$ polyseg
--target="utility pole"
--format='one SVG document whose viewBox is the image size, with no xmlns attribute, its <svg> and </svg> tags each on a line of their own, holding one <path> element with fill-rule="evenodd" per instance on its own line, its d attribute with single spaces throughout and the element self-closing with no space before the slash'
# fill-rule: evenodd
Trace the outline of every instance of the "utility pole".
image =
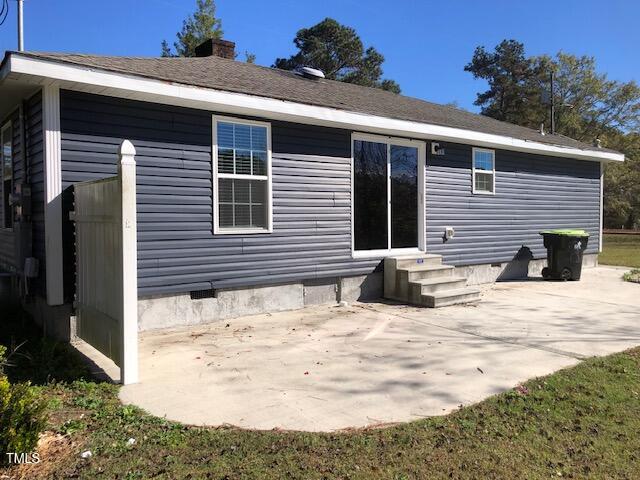
<svg viewBox="0 0 640 480">
<path fill-rule="evenodd" d="M 23 13 L 23 0 L 17 0 L 18 6 L 18 51 L 24 51 L 24 36 Z"/>
<path fill-rule="evenodd" d="M 550 133 L 555 135 L 555 111 L 554 88 L 554 74 L 551 70 L 550 77 L 550 103 L 549 101 L 550 109 Z"/>
</svg>

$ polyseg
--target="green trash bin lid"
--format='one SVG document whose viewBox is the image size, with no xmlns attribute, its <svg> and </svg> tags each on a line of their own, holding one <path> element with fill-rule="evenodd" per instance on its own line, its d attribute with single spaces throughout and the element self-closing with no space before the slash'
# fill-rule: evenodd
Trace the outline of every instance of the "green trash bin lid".
<svg viewBox="0 0 640 480">
<path fill-rule="evenodd" d="M 564 236 L 579 237 L 589 237 L 589 233 L 583 230 L 579 229 L 557 229 L 553 230 L 547 230 L 539 232 L 541 235 L 546 234 L 552 234 Z"/>
</svg>

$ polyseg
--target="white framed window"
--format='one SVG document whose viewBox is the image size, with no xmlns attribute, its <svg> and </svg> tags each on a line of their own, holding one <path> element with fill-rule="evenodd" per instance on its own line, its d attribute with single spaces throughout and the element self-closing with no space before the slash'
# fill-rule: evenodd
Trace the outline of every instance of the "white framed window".
<svg viewBox="0 0 640 480">
<path fill-rule="evenodd" d="M 213 204 L 214 234 L 237 234 L 272 233 L 271 127 L 269 123 L 217 116 L 213 116 Z"/>
<path fill-rule="evenodd" d="M 491 195 L 495 194 L 495 151 L 493 150 L 473 147 L 472 152 L 472 183 L 473 181 L 472 192 L 475 194 L 487 194 Z"/>
<path fill-rule="evenodd" d="M 10 201 L 10 196 L 13 190 L 13 163 L 12 140 L 13 134 L 11 122 L 7 122 L 0 130 L 0 157 L 2 168 L 2 219 L 1 228 L 9 230 L 13 228 L 13 208 Z"/>
</svg>

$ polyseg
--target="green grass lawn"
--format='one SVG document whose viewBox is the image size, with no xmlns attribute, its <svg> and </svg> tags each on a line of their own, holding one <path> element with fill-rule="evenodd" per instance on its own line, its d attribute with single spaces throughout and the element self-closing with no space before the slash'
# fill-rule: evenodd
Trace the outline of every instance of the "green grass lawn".
<svg viewBox="0 0 640 480">
<path fill-rule="evenodd" d="M 603 238 L 603 251 L 599 256 L 599 263 L 607 265 L 613 265 L 633 267 L 640 267 L 640 235 L 605 234 Z"/>
<path fill-rule="evenodd" d="M 590 360 L 550 376 L 529 381 L 525 385 L 449 415 L 384 428 L 327 434 L 189 427 L 152 416 L 136 408 L 119 404 L 116 385 L 93 382 L 68 348 L 38 339 L 36 330 L 14 321 L 0 331 L 0 343 L 16 345 L 26 340 L 8 373 L 11 380 L 33 379 L 50 405 L 49 427 L 41 442 L 40 464 L 0 470 L 0 478 L 72 478 L 100 479 L 201 478 L 399 479 L 430 478 L 640 478 L 640 349 Z M 92 452 L 90 460 L 80 459 L 80 453 L 88 450 Z"/>
</svg>

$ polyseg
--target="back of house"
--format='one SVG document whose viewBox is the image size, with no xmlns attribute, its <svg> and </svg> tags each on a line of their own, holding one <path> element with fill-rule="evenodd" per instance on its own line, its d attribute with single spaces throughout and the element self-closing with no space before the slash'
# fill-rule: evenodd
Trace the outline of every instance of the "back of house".
<svg viewBox="0 0 640 480">
<path fill-rule="evenodd" d="M 383 287 L 383 267 L 406 270 L 433 288 L 435 272 L 451 272 L 451 281 L 463 282 L 456 291 L 461 296 L 472 285 L 520 275 L 543 267 L 546 254 L 539 231 L 552 228 L 580 228 L 590 233 L 584 264 L 596 264 L 602 230 L 602 167 L 605 162 L 625 160 L 621 154 L 558 135 L 546 134 L 453 108 L 366 87 L 209 56 L 196 58 L 143 58 L 19 52 L 6 53 L 0 71 L 0 109 L 3 173 L 0 236 L 0 267 L 14 277 L 14 285 L 31 309 L 58 336 L 71 336 L 77 273 L 74 228 L 74 185 L 116 175 L 119 144 L 128 139 L 136 150 L 138 327 L 144 329 L 209 322 L 240 315 L 297 308 L 303 305 L 381 297 L 386 287 L 394 298 L 395 285 Z M 414 273 L 426 269 L 430 276 Z"/>
</svg>

